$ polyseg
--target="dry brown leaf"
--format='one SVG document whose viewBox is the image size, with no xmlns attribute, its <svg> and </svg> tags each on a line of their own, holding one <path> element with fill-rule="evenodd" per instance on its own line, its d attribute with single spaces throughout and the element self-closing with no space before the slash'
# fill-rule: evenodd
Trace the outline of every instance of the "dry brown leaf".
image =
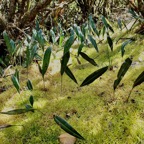
<svg viewBox="0 0 144 144">
<path fill-rule="evenodd" d="M 63 133 L 65 134 L 61 134 L 59 137 L 59 140 L 61 144 L 75 144 L 76 140 L 77 139 L 73 136 L 67 133 Z"/>
</svg>

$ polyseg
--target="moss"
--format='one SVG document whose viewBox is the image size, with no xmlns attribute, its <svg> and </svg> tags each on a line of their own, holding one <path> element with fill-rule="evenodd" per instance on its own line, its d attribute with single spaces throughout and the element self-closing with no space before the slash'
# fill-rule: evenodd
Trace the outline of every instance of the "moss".
<svg viewBox="0 0 144 144">
<path fill-rule="evenodd" d="M 16 93 L 16 89 L 12 85 L 10 78 L 8 78 L 3 81 L 3 85 L 10 86 L 8 90 L 0 95 L 0 110 L 4 111 L 17 108 L 24 108 L 26 104 L 29 104 L 29 96 L 34 95 L 34 108 L 38 109 L 33 113 L 31 112 L 16 116 L 0 115 L 0 124 L 8 124 L 23 125 L 1 130 L 0 133 L 1 143 L 8 144 L 12 143 L 23 144 L 21 143 L 29 144 L 33 144 L 37 143 L 42 144 L 58 144 L 58 136 L 64 131 L 53 121 L 53 115 L 56 114 L 66 119 L 87 141 L 78 140 L 76 144 L 123 144 L 144 143 L 144 104 L 143 106 L 144 99 L 143 94 L 144 88 L 142 84 L 133 89 L 129 103 L 124 103 L 132 87 L 134 81 L 143 70 L 143 61 L 139 62 L 139 58 L 142 57 L 143 47 L 144 42 L 139 35 L 137 36 L 137 40 L 134 42 L 126 46 L 125 50 L 126 50 L 124 57 L 121 58 L 120 48 L 121 44 L 115 44 L 114 50 L 112 53 L 109 48 L 109 58 L 108 55 L 108 47 L 106 43 L 99 46 L 100 52 L 98 53 L 92 48 L 84 48 L 83 50 L 98 63 L 99 67 L 95 67 L 84 60 L 80 57 L 81 65 L 79 65 L 74 57 L 71 59 L 72 64 L 70 68 L 77 79 L 79 84 L 77 85 L 64 74 L 61 84 L 61 77 L 59 73 L 56 73 L 52 75 L 50 73 L 53 69 L 54 65 L 51 65 L 51 67 L 45 78 L 46 90 L 43 90 L 43 84 L 41 76 L 36 65 L 34 63 L 29 69 L 29 79 L 32 81 L 34 89 L 32 92 L 26 89 L 27 74 L 25 69 L 21 69 L 20 75 L 21 79 L 22 91 L 20 95 Z M 137 62 L 141 65 L 133 64 L 122 80 L 115 92 L 113 90 L 113 83 L 117 76 L 118 71 L 123 61 L 129 56 L 133 56 L 133 62 Z M 82 87 L 78 87 L 89 74 L 102 67 L 109 64 L 110 58 L 112 62 L 111 65 L 115 66 L 113 70 L 109 70 L 98 79 L 88 86 Z M 125 35 L 126 36 L 130 36 L 130 33 Z M 75 50 L 71 53 L 76 54 Z"/>
</svg>

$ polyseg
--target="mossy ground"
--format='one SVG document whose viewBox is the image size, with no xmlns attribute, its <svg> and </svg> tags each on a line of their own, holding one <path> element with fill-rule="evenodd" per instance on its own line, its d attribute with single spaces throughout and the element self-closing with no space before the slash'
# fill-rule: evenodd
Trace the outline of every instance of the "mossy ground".
<svg viewBox="0 0 144 144">
<path fill-rule="evenodd" d="M 61 78 L 59 73 L 51 74 L 53 69 L 55 71 L 60 65 L 59 60 L 56 61 L 57 67 L 53 62 L 45 78 L 46 91 L 43 90 L 43 84 L 41 76 L 36 65 L 34 63 L 29 70 L 29 78 L 32 82 L 35 89 L 31 92 L 25 89 L 27 77 L 26 70 L 20 67 L 20 74 L 22 89 L 21 95 L 17 94 L 15 89 L 12 85 L 10 78 L 3 79 L 1 84 L 10 87 L 7 91 L 0 94 L 0 110 L 5 111 L 18 108 L 24 108 L 29 102 L 29 96 L 34 95 L 34 108 L 40 110 L 33 113 L 30 112 L 25 114 L 13 116 L 5 115 L 0 114 L 0 125 L 6 124 L 23 125 L 0 130 L 0 144 L 58 144 L 58 136 L 64 131 L 53 121 L 53 115 L 56 114 L 62 117 L 68 121 L 86 140 L 78 140 L 77 144 L 144 144 L 144 84 L 137 86 L 132 93 L 129 102 L 125 103 L 134 81 L 137 77 L 144 69 L 144 41 L 143 36 L 136 36 L 136 41 L 128 45 L 125 49 L 125 55 L 122 59 L 120 50 L 121 42 L 114 44 L 114 51 L 110 52 L 107 43 L 99 44 L 100 53 L 98 53 L 92 48 L 83 48 L 88 50 L 85 52 L 92 57 L 98 63 L 99 67 L 93 66 L 81 58 L 80 59 L 82 64 L 80 66 L 77 62 L 76 59 L 72 58 L 72 65 L 70 68 L 77 79 L 79 84 L 92 72 L 104 66 L 111 64 L 114 68 L 113 70 L 109 70 L 92 84 L 84 87 L 80 87 L 73 82 L 68 76 L 64 75 L 62 81 L 62 90 L 61 87 Z M 119 86 L 114 93 L 113 88 L 113 83 L 116 78 L 119 69 L 122 63 L 127 57 L 133 57 L 133 63 L 129 70 L 124 77 Z M 124 37 L 135 35 L 130 32 L 125 34 Z M 76 49 L 71 52 L 75 53 Z M 122 34 L 121 33 L 116 35 L 118 36 Z"/>
</svg>

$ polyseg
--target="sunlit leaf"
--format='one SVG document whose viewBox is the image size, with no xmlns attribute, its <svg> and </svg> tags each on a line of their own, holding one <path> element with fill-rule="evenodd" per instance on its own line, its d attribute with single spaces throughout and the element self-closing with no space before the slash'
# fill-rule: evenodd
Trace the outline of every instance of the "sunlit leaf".
<svg viewBox="0 0 144 144">
<path fill-rule="evenodd" d="M 59 38 L 59 45 L 61 48 L 64 38 L 64 33 L 62 33 Z"/>
<path fill-rule="evenodd" d="M 84 36 L 82 32 L 80 27 L 75 24 L 74 25 L 74 29 L 78 37 L 81 41 L 82 43 L 84 40 Z"/>
<path fill-rule="evenodd" d="M 50 32 L 50 36 L 51 34 L 53 45 L 56 41 L 56 37 L 54 32 L 51 28 Z"/>
<path fill-rule="evenodd" d="M 15 88 L 17 89 L 18 93 L 20 93 L 20 85 L 18 80 L 17 77 L 16 78 L 13 74 L 11 77 L 11 79 Z"/>
<path fill-rule="evenodd" d="M 137 78 L 134 82 L 133 87 L 133 88 L 139 85 L 144 82 L 144 70 Z"/>
<path fill-rule="evenodd" d="M 91 35 L 88 35 L 88 37 L 90 41 L 96 50 L 98 52 L 99 52 L 96 41 L 94 39 Z"/>
<path fill-rule="evenodd" d="M 76 137 L 76 138 L 83 139 L 84 141 L 84 139 L 72 126 L 66 121 L 62 118 L 58 116 L 55 115 L 54 118 L 55 122 L 65 131 L 70 134 Z"/>
<path fill-rule="evenodd" d="M 89 84 L 96 80 L 98 78 L 107 71 L 108 67 L 107 65 L 106 67 L 104 67 L 96 71 L 91 74 L 84 80 L 80 86 L 81 87 Z"/>
<path fill-rule="evenodd" d="M 82 52 L 78 53 L 86 60 L 90 63 L 95 66 L 97 66 L 97 64 L 94 60 L 84 53 Z"/>
<path fill-rule="evenodd" d="M 91 26 L 93 30 L 96 34 L 99 38 L 99 32 L 96 27 L 96 25 L 92 17 L 92 15 L 89 16 L 89 21 Z"/>
<path fill-rule="evenodd" d="M 19 83 L 19 72 L 16 68 L 14 75 L 17 79 Z"/>
<path fill-rule="evenodd" d="M 114 85 L 113 86 L 114 90 L 115 90 L 124 76 L 128 70 L 132 63 L 131 59 L 129 58 L 127 58 L 123 64 L 122 64 L 120 69 L 117 75 L 117 79 L 114 81 Z"/>
<path fill-rule="evenodd" d="M 71 71 L 68 66 L 65 68 L 65 72 L 76 84 L 77 82 L 77 81 L 75 77 Z"/>
<path fill-rule="evenodd" d="M 125 51 L 125 47 L 133 41 L 134 40 L 130 39 L 126 41 L 122 44 L 121 49 L 121 54 L 123 58 Z"/>
</svg>

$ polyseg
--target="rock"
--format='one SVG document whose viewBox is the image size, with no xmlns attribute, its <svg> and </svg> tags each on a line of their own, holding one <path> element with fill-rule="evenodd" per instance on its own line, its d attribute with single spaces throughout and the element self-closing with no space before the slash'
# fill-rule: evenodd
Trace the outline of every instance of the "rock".
<svg viewBox="0 0 144 144">
<path fill-rule="evenodd" d="M 76 140 L 77 139 L 73 136 L 67 133 L 63 133 L 65 134 L 62 134 L 58 137 L 59 139 L 60 144 L 75 144 Z"/>
</svg>

